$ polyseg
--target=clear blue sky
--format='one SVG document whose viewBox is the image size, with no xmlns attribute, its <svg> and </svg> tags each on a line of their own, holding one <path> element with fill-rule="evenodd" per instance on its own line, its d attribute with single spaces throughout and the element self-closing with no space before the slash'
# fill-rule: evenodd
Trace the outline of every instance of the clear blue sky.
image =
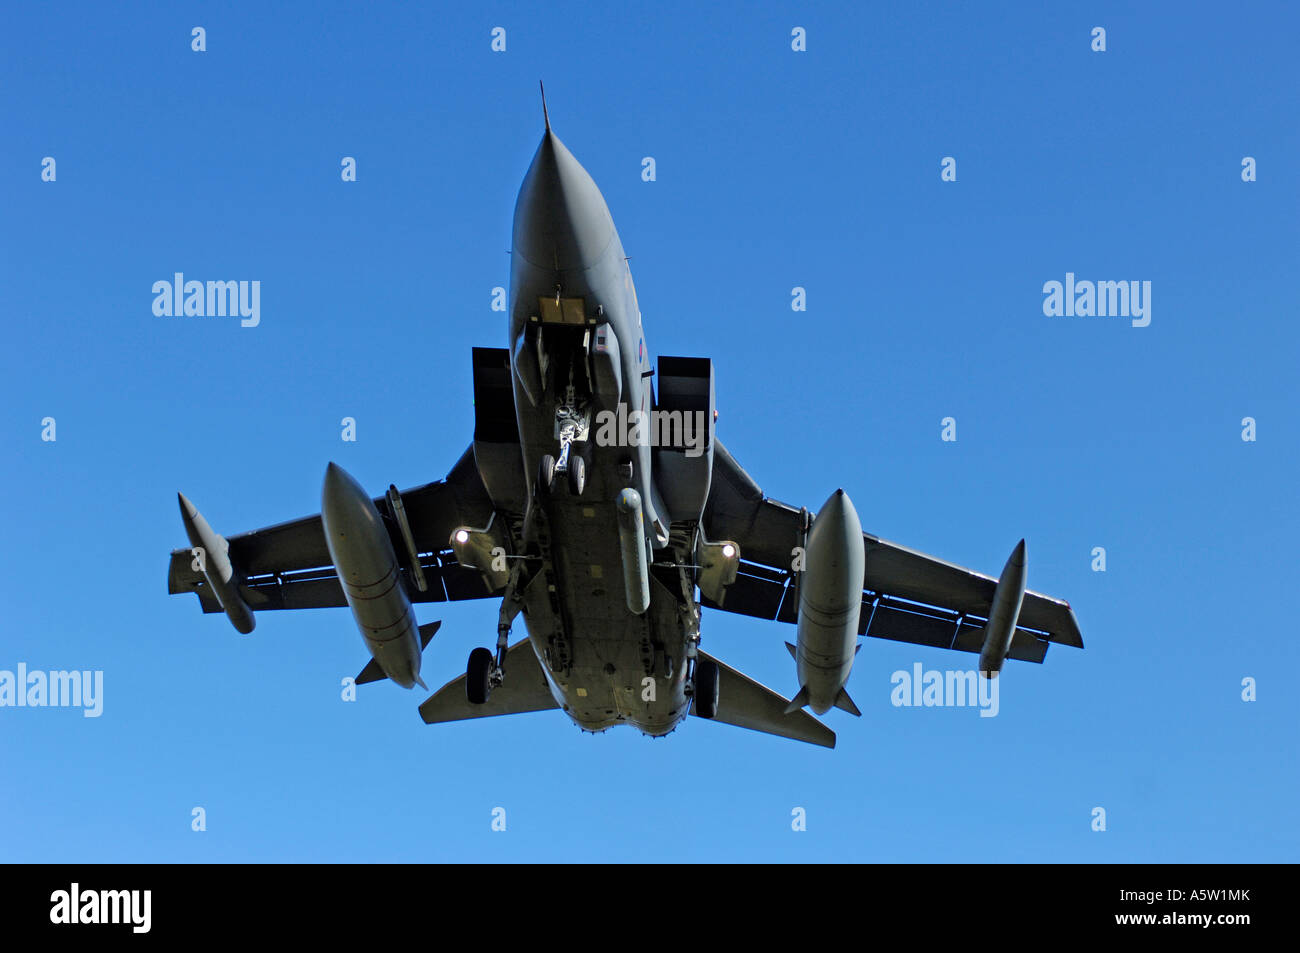
<svg viewBox="0 0 1300 953">
<path fill-rule="evenodd" d="M 3 436 L 0 668 L 103 669 L 104 713 L 0 708 L 0 861 L 446 860 L 1263 861 L 1300 859 L 1295 625 L 1297 425 L 1297 15 L 1292 4 L 743 5 L 701 12 L 696 5 L 241 5 L 8 3 L 0 17 L 0 162 Z M 630 256 L 653 353 L 714 358 L 722 438 L 770 496 L 813 508 L 843 485 L 868 531 L 991 573 L 1027 537 L 1030 586 L 1073 602 L 1088 648 L 1053 648 L 1045 665 L 1008 664 L 998 716 L 890 705 L 892 671 L 970 665 L 973 658 L 871 639 L 849 683 L 864 716 L 828 715 L 840 744 L 833 752 L 694 720 L 660 742 L 625 729 L 588 737 L 557 712 L 428 728 L 415 711 L 424 694 L 379 684 L 342 703 L 338 683 L 367 660 L 347 609 L 265 614 L 250 638 L 165 589 L 168 550 L 185 543 L 174 494 L 182 488 L 226 535 L 316 511 L 325 463 L 336 459 L 373 492 L 440 479 L 471 439 L 470 347 L 505 345 L 505 316 L 490 310 L 492 287 L 507 284 L 512 203 L 542 129 L 537 79 L 544 77 L 555 129 L 601 185 Z M 786 695 L 796 691 L 785 626 L 707 611 L 704 647 Z M 153 316 L 151 285 L 176 273 L 262 281 L 261 322 Z M 1152 322 L 1044 316 L 1042 284 L 1077 277 L 1152 281 Z M 492 642 L 495 606 L 478 602 L 419 608 L 420 621 L 445 620 L 424 661 L 431 683 L 459 675 L 470 648 Z M 357 418 L 358 442 L 340 442 L 341 417 Z M 357 158 L 358 182 L 340 181 L 341 157 Z M 807 313 L 790 311 L 792 287 L 807 288 Z M 944 416 L 957 418 L 958 441 L 939 441 Z M 957 182 L 940 182 L 942 157 L 957 159 Z M 807 832 L 790 831 L 791 808 L 807 809 Z M 191 27 L 206 28 L 207 52 L 191 52 Z M 1258 182 L 1241 181 L 1242 157 L 1256 157 Z M 807 53 L 790 50 L 792 27 L 807 29 Z M 1090 50 L 1092 27 L 1107 28 L 1107 52 Z M 507 52 L 489 50 L 494 26 L 507 29 Z M 1107 572 L 1089 569 L 1094 546 L 1107 548 Z M 507 832 L 489 830 L 495 806 L 507 808 Z M 207 832 L 190 831 L 192 807 L 206 809 Z M 57 181 L 41 182 L 42 157 L 56 158 Z M 656 158 L 657 182 L 641 181 L 642 157 Z M 57 442 L 40 440 L 45 416 L 57 419 Z M 1245 677 L 1258 679 L 1258 701 L 1240 699 Z M 1257 419 L 1258 441 L 1240 439 L 1245 416 Z M 1095 806 L 1107 810 L 1107 832 L 1090 830 Z"/>
</svg>

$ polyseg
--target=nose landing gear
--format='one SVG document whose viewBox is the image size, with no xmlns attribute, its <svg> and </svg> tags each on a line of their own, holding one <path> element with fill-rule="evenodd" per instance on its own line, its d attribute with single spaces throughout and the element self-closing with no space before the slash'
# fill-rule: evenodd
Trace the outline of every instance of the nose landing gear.
<svg viewBox="0 0 1300 953">
<path fill-rule="evenodd" d="M 566 474 L 571 495 L 581 496 L 585 488 L 585 461 L 580 452 L 574 452 L 574 444 L 588 441 L 590 434 L 590 407 L 578 401 L 572 382 L 566 389 L 563 399 L 557 404 L 555 419 L 555 436 L 560 445 L 559 458 L 555 461 L 554 472 Z"/>
</svg>

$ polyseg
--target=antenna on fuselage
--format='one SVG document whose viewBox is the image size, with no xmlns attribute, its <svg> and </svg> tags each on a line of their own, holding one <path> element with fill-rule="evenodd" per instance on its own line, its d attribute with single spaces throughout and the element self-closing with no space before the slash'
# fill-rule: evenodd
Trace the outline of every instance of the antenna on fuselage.
<svg viewBox="0 0 1300 953">
<path fill-rule="evenodd" d="M 539 80 L 539 86 L 541 93 L 545 125 L 546 131 L 550 131 L 549 115 L 548 114 L 545 97 L 544 86 L 541 80 Z"/>
</svg>

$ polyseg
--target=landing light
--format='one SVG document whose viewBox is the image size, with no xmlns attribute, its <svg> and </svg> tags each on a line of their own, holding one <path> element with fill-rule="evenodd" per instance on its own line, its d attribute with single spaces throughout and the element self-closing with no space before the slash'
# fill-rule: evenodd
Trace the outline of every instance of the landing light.
<svg viewBox="0 0 1300 953">
<path fill-rule="evenodd" d="M 731 559 L 735 556 L 736 550 L 734 546 L 730 544 L 725 544 L 722 549 L 723 558 Z"/>
<path fill-rule="evenodd" d="M 469 535 L 468 531 L 461 529 L 456 532 L 456 541 L 462 544 L 467 543 L 469 539 Z"/>
</svg>

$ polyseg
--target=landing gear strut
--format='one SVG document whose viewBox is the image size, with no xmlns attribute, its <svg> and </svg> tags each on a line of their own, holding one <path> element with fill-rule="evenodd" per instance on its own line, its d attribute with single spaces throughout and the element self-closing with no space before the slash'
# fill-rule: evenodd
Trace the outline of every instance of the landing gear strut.
<svg viewBox="0 0 1300 953">
<path fill-rule="evenodd" d="M 503 684 L 505 675 L 504 666 L 513 619 L 522 610 L 523 601 L 519 593 L 519 585 L 523 568 L 522 562 L 516 561 L 511 568 L 499 615 L 497 640 L 495 653 L 487 648 L 476 648 L 470 654 L 467 666 L 466 681 L 466 698 L 471 705 L 485 704 L 493 690 Z M 544 460 L 550 460 L 549 454 Z"/>
<path fill-rule="evenodd" d="M 689 633 L 686 649 L 685 693 L 692 701 L 694 715 L 711 720 L 717 715 L 719 701 L 720 671 L 716 662 L 700 655 L 698 649 L 700 638 L 698 630 L 698 609 L 688 609 L 684 604 L 681 609 L 686 618 L 686 626 Z"/>
</svg>

